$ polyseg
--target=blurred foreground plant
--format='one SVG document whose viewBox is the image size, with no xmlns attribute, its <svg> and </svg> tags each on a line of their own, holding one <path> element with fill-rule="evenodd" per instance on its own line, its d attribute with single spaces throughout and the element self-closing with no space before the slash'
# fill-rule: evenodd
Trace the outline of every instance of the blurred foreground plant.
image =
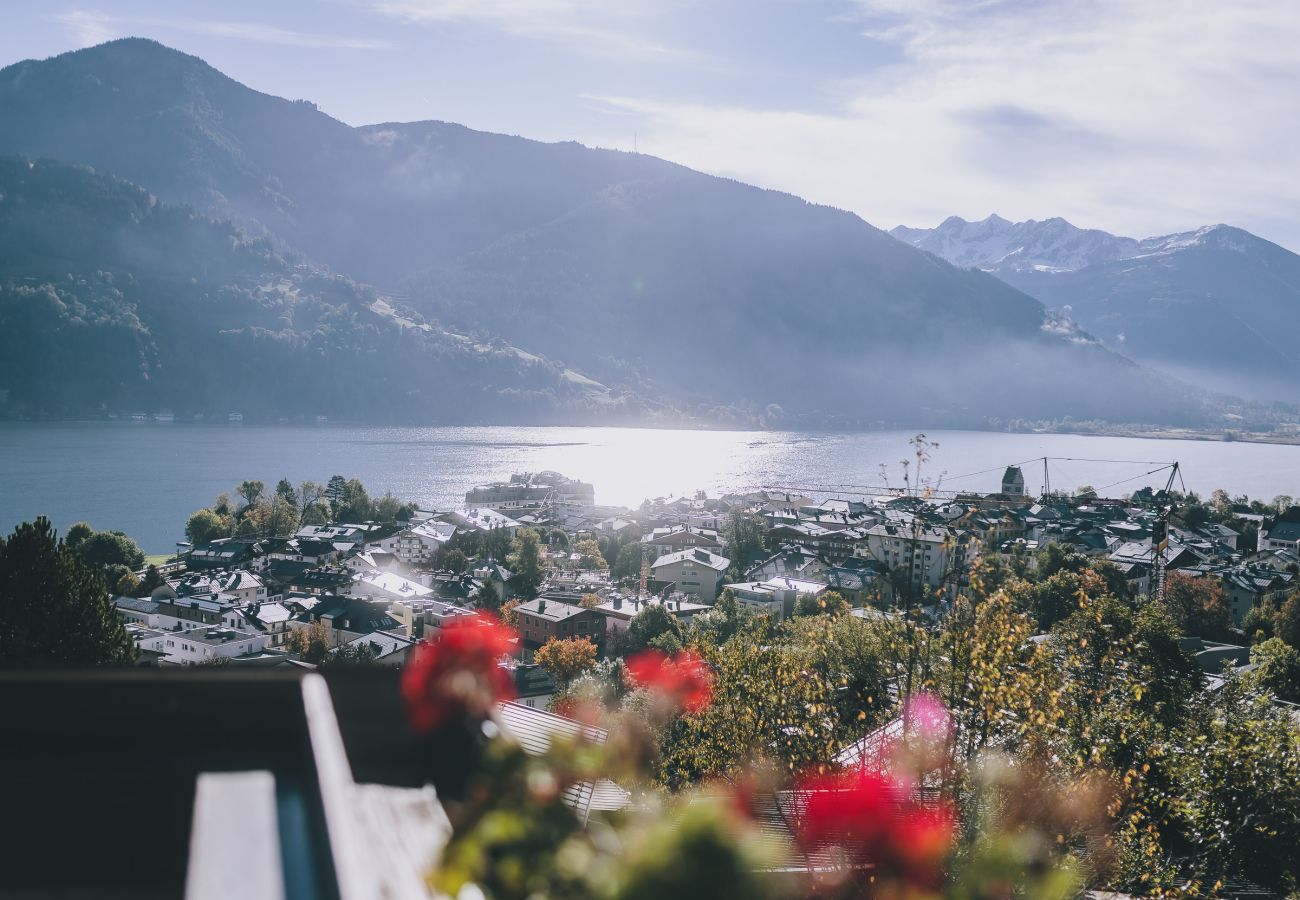
<svg viewBox="0 0 1300 900">
<path fill-rule="evenodd" d="M 460 791 L 439 790 L 453 825 L 453 836 L 428 876 L 429 886 L 441 895 L 457 897 L 618 900 L 661 898 L 927 897 L 1064 899 L 1083 887 L 1077 852 L 1104 845 L 1106 791 L 1082 781 L 1056 783 L 1032 765 L 986 756 L 975 766 L 955 765 L 948 750 L 954 725 L 946 707 L 936 698 L 919 693 L 902 710 L 898 736 L 852 767 L 813 763 L 793 771 L 767 746 L 738 747 L 733 758 L 751 760 L 670 794 L 654 780 L 661 735 L 715 712 L 716 672 L 708 657 L 686 649 L 672 656 L 653 649 L 630 658 L 625 666 L 602 664 L 591 678 L 605 687 L 573 693 L 562 704 L 572 723 L 551 736 L 548 749 L 531 754 L 504 733 L 495 704 L 510 694 L 496 662 L 512 645 L 510 632 L 494 620 L 478 619 L 447 631 L 438 643 L 422 646 L 404 676 L 403 688 L 413 726 L 441 748 L 440 735 L 474 735 L 472 762 Z M 628 789 L 629 803 L 617 812 L 586 814 L 585 804 L 573 801 L 605 777 Z"/>
</svg>

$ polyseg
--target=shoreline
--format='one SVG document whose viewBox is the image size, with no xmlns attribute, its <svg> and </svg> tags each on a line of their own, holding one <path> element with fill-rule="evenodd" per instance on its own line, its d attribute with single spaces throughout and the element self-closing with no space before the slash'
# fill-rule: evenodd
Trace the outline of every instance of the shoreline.
<svg viewBox="0 0 1300 900">
<path fill-rule="evenodd" d="M 0 429 L 16 426 L 108 425 L 144 427 L 153 426 L 172 426 L 205 428 L 293 428 L 297 429 L 338 428 L 400 428 L 423 429 L 458 428 L 612 428 L 654 431 L 724 432 L 760 435 L 787 432 L 834 434 L 869 434 L 893 432 L 958 431 L 977 433 L 1037 436 L 1048 435 L 1194 441 L 1212 443 L 1237 443 L 1300 446 L 1300 432 L 1284 433 L 1164 427 L 1127 429 L 1122 426 L 1091 430 L 1044 428 L 1012 429 L 953 424 L 879 424 L 857 428 L 812 427 L 789 423 L 788 427 L 758 428 L 649 424 L 595 423 L 498 423 L 486 422 L 464 423 L 382 423 L 334 420 L 318 424 L 300 421 L 262 422 L 181 421 L 85 418 L 38 420 L 0 419 Z"/>
</svg>

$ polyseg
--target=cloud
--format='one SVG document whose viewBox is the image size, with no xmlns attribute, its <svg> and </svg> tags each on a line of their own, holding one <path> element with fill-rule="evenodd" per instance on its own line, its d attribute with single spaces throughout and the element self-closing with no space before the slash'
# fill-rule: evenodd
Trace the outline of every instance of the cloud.
<svg viewBox="0 0 1300 900">
<path fill-rule="evenodd" d="M 787 190 L 857 212 L 877 224 L 933 225 L 951 213 L 979 219 L 993 210 L 1012 218 L 1067 216 L 1079 224 L 1142 235 L 1225 220 L 1243 224 L 1284 222 L 1300 202 L 1300 181 L 1294 177 L 1294 152 L 1300 121 L 1300 6 L 1264 0 L 1219 4 L 1164 0 L 1135 4 L 1122 0 L 859 0 L 836 21 L 864 36 L 863 60 L 857 71 L 826 86 L 837 97 L 833 107 L 766 109 L 757 102 L 702 104 L 647 94 L 600 98 L 611 109 L 635 117 L 643 149 L 696 167 Z M 866 46 L 887 44 L 889 62 L 871 62 Z M 1300 246 L 1299 222 L 1280 237 Z M 616 145 L 626 124 L 607 136 Z"/>
<path fill-rule="evenodd" d="M 586 55 L 642 60 L 681 59 L 690 55 L 645 35 L 647 21 L 667 5 L 631 0 L 463 0 L 382 0 L 371 5 L 375 12 L 407 23 L 422 24 L 456 22 L 476 24 L 516 36 L 562 43 Z"/>
<path fill-rule="evenodd" d="M 133 35 L 145 29 L 205 35 L 257 43 L 315 48 L 344 49 L 382 49 L 389 46 L 387 42 L 363 38 L 323 34 L 286 29 L 257 23 L 163 17 L 127 17 L 86 10 L 76 10 L 51 16 L 52 20 L 65 26 L 80 46 L 89 46 L 120 37 Z"/>
</svg>

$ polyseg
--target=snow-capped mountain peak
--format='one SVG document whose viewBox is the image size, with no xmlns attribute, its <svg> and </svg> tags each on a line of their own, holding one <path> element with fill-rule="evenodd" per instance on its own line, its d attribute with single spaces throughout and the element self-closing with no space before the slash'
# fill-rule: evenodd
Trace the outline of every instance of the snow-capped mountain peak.
<svg viewBox="0 0 1300 900">
<path fill-rule="evenodd" d="M 1130 238 L 1118 237 L 1095 229 L 1081 229 L 1058 217 L 1014 223 L 994 214 L 980 221 L 970 222 L 953 215 L 933 229 L 895 228 L 890 233 L 897 238 L 936 254 L 956 265 L 990 271 L 1073 271 L 1088 265 L 1137 255 L 1141 252 L 1139 242 Z"/>
</svg>

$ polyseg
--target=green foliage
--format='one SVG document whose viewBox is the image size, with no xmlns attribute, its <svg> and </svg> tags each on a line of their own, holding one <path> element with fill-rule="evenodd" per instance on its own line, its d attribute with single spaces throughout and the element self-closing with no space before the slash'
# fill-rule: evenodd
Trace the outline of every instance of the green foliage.
<svg viewBox="0 0 1300 900">
<path fill-rule="evenodd" d="M 441 567 L 454 573 L 460 574 L 466 572 L 469 566 L 469 560 L 465 553 L 458 549 L 454 548 L 450 548 L 441 553 L 440 560 Z"/>
<path fill-rule="evenodd" d="M 633 541 L 619 548 L 618 554 L 611 566 L 611 576 L 616 579 L 639 579 L 642 562 L 642 550 L 639 541 Z"/>
<path fill-rule="evenodd" d="M 322 622 L 316 621 L 304 627 L 291 628 L 286 637 L 285 648 L 291 653 L 298 655 L 302 661 L 317 665 L 323 662 L 330 650 L 330 640 L 328 630 Z"/>
<path fill-rule="evenodd" d="M 203 508 L 194 512 L 187 521 L 185 528 L 186 535 L 191 544 L 197 546 L 221 538 L 233 536 L 234 522 L 230 517 L 224 516 L 209 508 Z"/>
<path fill-rule="evenodd" d="M 552 676 L 561 690 L 566 690 L 572 680 L 592 667 L 596 660 L 597 648 L 587 637 L 559 639 L 552 638 L 536 651 L 534 658 L 536 662 Z"/>
<path fill-rule="evenodd" d="M 519 528 L 516 533 L 509 558 L 508 567 L 511 571 L 511 586 L 519 595 L 530 599 L 535 596 L 545 574 L 541 555 L 540 538 L 536 530 L 528 528 Z"/>
<path fill-rule="evenodd" d="M 132 539 L 120 532 L 94 532 L 79 543 L 75 550 L 85 563 L 93 567 L 103 567 L 120 564 L 130 570 L 140 569 L 144 563 L 144 553 Z"/>
<path fill-rule="evenodd" d="M 490 612 L 499 612 L 502 608 L 502 598 L 495 582 L 490 577 L 483 580 L 479 587 L 474 593 L 471 598 L 478 608 Z"/>
<path fill-rule="evenodd" d="M 739 581 L 744 572 L 751 563 L 763 555 L 766 532 L 760 519 L 743 511 L 738 507 L 733 507 L 729 514 L 723 529 L 724 544 L 723 555 L 730 561 L 726 580 Z"/>
<path fill-rule="evenodd" d="M 117 613 L 100 574 L 82 561 L 81 556 L 58 540 L 48 520 L 39 517 L 35 523 L 20 524 L 8 538 L 0 539 L 0 666 L 10 667 L 131 665 L 137 652 Z"/>
<path fill-rule="evenodd" d="M 670 609 L 659 603 L 648 603 L 630 620 L 627 633 L 629 651 L 633 652 L 652 646 L 654 641 L 664 635 L 670 635 L 676 642 L 675 647 L 680 648 L 683 632 L 680 622 Z M 662 649 L 667 649 L 660 645 L 655 645 Z M 670 641 L 669 646 L 674 646 Z"/>
<path fill-rule="evenodd" d="M 847 614 L 851 608 L 847 601 L 838 592 L 828 591 L 819 596 L 809 593 L 800 595 L 796 602 L 793 614 L 796 618 L 815 615 L 828 615 L 837 616 Z"/>
<path fill-rule="evenodd" d="M 1278 638 L 1271 638 L 1254 645 L 1251 649 L 1251 662 L 1256 668 L 1247 675 L 1245 680 L 1251 685 L 1270 692 L 1280 700 L 1292 703 L 1300 703 L 1300 652 Z"/>
<path fill-rule="evenodd" d="M 1193 715 L 1194 725 L 1173 762 L 1180 789 L 1176 804 L 1178 819 L 1196 850 L 1197 862 L 1207 880 L 1239 875 L 1283 892 L 1294 892 L 1300 884 L 1300 732 L 1287 713 L 1272 706 L 1268 697 L 1252 694 L 1246 686 L 1235 682 L 1199 701 Z"/>
<path fill-rule="evenodd" d="M 1179 572 L 1172 572 L 1167 575 L 1165 603 L 1176 624 L 1184 634 L 1213 638 L 1226 637 L 1231 623 L 1226 597 L 1218 579 L 1209 577 L 1194 578 Z"/>
</svg>

